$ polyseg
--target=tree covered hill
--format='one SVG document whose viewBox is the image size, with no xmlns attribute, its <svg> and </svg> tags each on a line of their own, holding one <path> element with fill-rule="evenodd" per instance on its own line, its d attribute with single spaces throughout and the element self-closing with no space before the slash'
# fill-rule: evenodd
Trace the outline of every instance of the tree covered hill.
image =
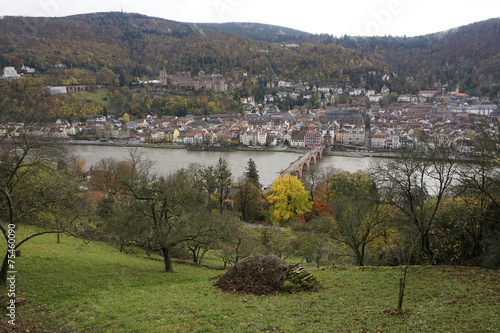
<svg viewBox="0 0 500 333">
<path fill-rule="evenodd" d="M 437 81 L 449 85 L 451 89 L 457 88 L 473 93 L 487 95 L 498 91 L 500 79 L 500 18 L 492 19 L 460 27 L 447 31 L 416 37 L 356 37 L 346 36 L 335 39 L 334 43 L 357 51 L 386 63 L 398 74 L 412 77 L 428 86 Z"/>
<path fill-rule="evenodd" d="M 302 31 L 281 26 L 267 24 L 244 22 L 232 22 L 228 23 L 196 23 L 196 26 L 205 29 L 240 35 L 254 40 L 263 41 L 271 43 L 309 43 L 322 44 L 325 35 L 317 35 Z"/>
<path fill-rule="evenodd" d="M 278 75 L 284 79 L 299 79 L 311 81 L 355 81 L 368 70 L 386 72 L 390 70 L 383 62 L 375 60 L 360 53 L 337 45 L 323 45 L 305 44 L 297 48 L 291 48 L 277 44 L 254 40 L 237 35 L 205 29 L 197 25 L 177 22 L 135 14 L 112 12 L 71 16 L 62 18 L 41 18 L 5 17 L 0 20 L 0 66 L 13 66 L 20 68 L 22 64 L 35 68 L 37 72 L 50 74 L 54 77 L 71 75 L 74 83 L 111 83 L 119 77 L 124 84 L 136 77 L 156 78 L 161 68 L 173 73 L 177 71 L 190 71 L 194 73 L 200 70 L 210 73 L 222 73 L 230 79 L 238 79 L 242 73 L 262 75 L 268 79 Z M 85 70 L 95 74 L 88 77 L 75 69 Z"/>
<path fill-rule="evenodd" d="M 450 85 L 450 89 L 458 88 L 476 94 L 486 95 L 498 92 L 500 79 L 500 17 L 492 19 L 463 26 L 447 31 L 414 37 L 377 36 L 373 37 L 346 36 L 336 37 L 326 34 L 312 34 L 295 30 L 288 30 L 281 27 L 248 23 L 236 23 L 197 25 L 216 30 L 234 33 L 254 39 L 270 42 L 305 43 L 324 45 L 335 44 L 354 50 L 388 65 L 393 72 L 403 77 L 395 89 L 401 92 L 423 88 L 431 88 L 435 81 Z M 417 85 L 408 86 L 410 81 L 419 81 Z M 405 84 L 407 77 L 413 78 Z"/>
<path fill-rule="evenodd" d="M 240 80 L 243 73 L 262 76 L 266 81 L 275 78 L 313 82 L 329 81 L 359 83 L 362 75 L 377 72 L 376 77 L 367 79 L 367 88 L 378 89 L 385 84 L 398 93 L 414 93 L 422 89 L 431 89 L 436 82 L 473 94 L 488 95 L 498 93 L 500 78 L 500 19 L 491 19 L 439 33 L 415 37 L 365 37 L 318 35 L 278 26 L 252 23 L 200 24 L 183 23 L 136 14 L 111 12 L 80 15 L 56 18 L 3 17 L 0 21 L 0 67 L 13 66 L 20 69 L 22 64 L 34 68 L 38 73 L 47 74 L 51 84 L 126 84 L 136 79 L 155 79 L 162 68 L 173 74 L 178 71 L 221 73 L 229 80 Z M 398 76 L 387 83 L 381 80 L 382 75 L 393 72 Z M 290 47 L 294 42 L 300 46 Z"/>
</svg>

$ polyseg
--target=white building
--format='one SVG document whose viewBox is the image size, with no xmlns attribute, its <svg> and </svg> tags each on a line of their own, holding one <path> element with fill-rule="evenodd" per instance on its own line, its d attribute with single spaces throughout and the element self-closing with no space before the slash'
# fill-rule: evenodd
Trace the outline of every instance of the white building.
<svg viewBox="0 0 500 333">
<path fill-rule="evenodd" d="M 49 91 L 50 95 L 65 94 L 67 93 L 67 87 L 65 86 L 48 86 L 45 88 Z"/>
<path fill-rule="evenodd" d="M 3 71 L 3 73 L 2 78 L 7 79 L 16 79 L 20 78 L 21 75 L 17 73 L 16 69 L 13 67 L 5 67 Z"/>
<path fill-rule="evenodd" d="M 342 130 L 343 132 L 343 143 L 346 144 L 356 144 L 360 145 L 364 143 L 365 137 L 365 130 L 364 126 L 345 125 Z"/>
</svg>

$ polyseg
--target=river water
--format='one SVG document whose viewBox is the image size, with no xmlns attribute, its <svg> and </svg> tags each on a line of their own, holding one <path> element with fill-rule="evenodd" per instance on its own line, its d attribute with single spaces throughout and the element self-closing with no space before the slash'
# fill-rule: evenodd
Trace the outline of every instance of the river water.
<svg viewBox="0 0 500 333">
<path fill-rule="evenodd" d="M 299 157 L 300 153 L 275 151 L 189 151 L 185 149 L 145 148 L 137 148 L 139 153 L 143 153 L 144 157 L 154 162 L 153 171 L 160 175 L 166 175 L 186 166 L 192 163 L 197 163 L 208 166 L 216 164 L 219 158 L 225 159 L 229 165 L 235 181 L 242 176 L 250 158 L 255 161 L 262 185 L 269 185 L 278 177 L 280 172 Z M 74 155 L 78 155 L 85 159 L 87 169 L 96 164 L 102 159 L 111 158 L 118 160 L 127 160 L 131 148 L 117 146 L 99 145 L 75 145 L 72 149 Z M 318 168 L 333 167 L 352 172 L 360 170 L 365 170 L 375 158 L 369 157 L 325 156 L 318 160 Z"/>
</svg>

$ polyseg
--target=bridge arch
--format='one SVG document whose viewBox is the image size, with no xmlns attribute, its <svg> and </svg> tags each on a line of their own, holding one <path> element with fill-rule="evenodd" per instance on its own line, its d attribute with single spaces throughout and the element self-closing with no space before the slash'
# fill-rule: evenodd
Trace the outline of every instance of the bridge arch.
<svg viewBox="0 0 500 333">
<path fill-rule="evenodd" d="M 321 159 L 323 155 L 324 146 L 318 146 L 302 155 L 289 165 L 286 169 L 281 172 L 281 175 L 290 174 L 295 175 L 299 178 L 301 178 L 304 170 L 309 170 L 311 166 L 311 162 L 314 166 L 318 162 L 317 159 L 319 158 Z"/>
</svg>

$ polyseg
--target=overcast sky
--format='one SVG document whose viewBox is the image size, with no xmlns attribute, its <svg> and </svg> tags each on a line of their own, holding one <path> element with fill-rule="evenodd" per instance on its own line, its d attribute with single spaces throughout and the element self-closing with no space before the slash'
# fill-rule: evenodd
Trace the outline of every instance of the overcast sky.
<svg viewBox="0 0 500 333">
<path fill-rule="evenodd" d="M 183 22 L 256 22 L 283 26 L 313 33 L 324 33 L 336 35 L 374 35 L 413 36 L 442 31 L 468 24 L 500 16 L 500 0 L 457 0 L 453 1 L 443 0 L 323 0 L 302 1 L 282 0 L 77 0 L 0 0 L 0 16 L 10 15 L 23 16 L 39 16 L 50 17 L 97 12 L 120 11 L 138 13 Z"/>
</svg>

